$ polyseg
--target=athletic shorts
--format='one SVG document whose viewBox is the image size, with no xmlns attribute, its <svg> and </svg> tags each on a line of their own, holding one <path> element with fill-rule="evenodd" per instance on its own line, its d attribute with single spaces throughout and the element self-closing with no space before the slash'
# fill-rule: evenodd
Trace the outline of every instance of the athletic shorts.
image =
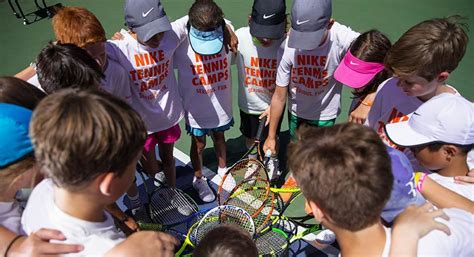
<svg viewBox="0 0 474 257">
<path fill-rule="evenodd" d="M 328 120 L 309 120 L 301 118 L 291 114 L 292 113 L 288 112 L 288 122 L 290 135 L 292 140 L 295 141 L 297 140 L 296 133 L 296 132 L 298 128 L 301 124 L 307 124 L 311 126 L 318 127 L 334 126 L 336 119 Z"/>
<path fill-rule="evenodd" d="M 156 132 L 148 135 L 148 136 L 145 142 L 144 149 L 145 152 L 148 152 L 159 143 L 164 143 L 169 144 L 174 143 L 179 139 L 181 134 L 181 130 L 179 124 L 177 124 L 172 127 L 165 130 Z"/>
<path fill-rule="evenodd" d="M 234 124 L 234 120 L 232 118 L 231 121 L 225 125 L 215 128 L 196 128 L 192 127 L 187 124 L 186 125 L 186 130 L 189 135 L 199 137 L 209 135 L 212 133 L 217 132 L 223 132 L 230 129 Z"/>
<path fill-rule="evenodd" d="M 240 130 L 243 135 L 248 138 L 255 138 L 258 130 L 259 124 L 259 116 L 261 115 L 253 114 L 249 114 L 241 110 L 240 111 L 240 115 L 241 121 L 240 126 Z M 265 126 L 262 133 L 262 141 L 263 141 L 267 138 L 269 129 L 269 126 Z M 280 130 L 283 118 L 283 114 L 280 118 L 278 125 L 277 132 L 277 134 Z"/>
</svg>

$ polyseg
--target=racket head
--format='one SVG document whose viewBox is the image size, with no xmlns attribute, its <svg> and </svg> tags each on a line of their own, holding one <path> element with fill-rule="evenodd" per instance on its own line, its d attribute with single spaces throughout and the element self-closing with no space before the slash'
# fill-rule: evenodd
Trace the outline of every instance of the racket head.
<svg viewBox="0 0 474 257">
<path fill-rule="evenodd" d="M 253 178 L 260 178 L 268 181 L 268 175 L 264 166 L 259 160 L 246 158 L 237 162 L 230 168 L 227 171 L 221 180 L 217 192 L 218 204 L 222 205 L 229 196 L 231 191 L 238 185 L 242 183 L 243 180 Z"/>
<path fill-rule="evenodd" d="M 290 240 L 298 227 L 290 221 L 277 219 L 260 233 L 255 237 L 255 242 L 260 256 L 280 256 L 286 251 L 290 244 Z"/>
<path fill-rule="evenodd" d="M 248 212 L 241 208 L 235 206 L 229 205 L 222 205 L 214 208 L 205 214 L 203 218 L 199 221 L 190 238 L 193 244 L 196 245 L 200 242 L 209 231 L 218 226 L 222 224 L 232 224 L 237 226 L 248 232 L 252 237 L 255 233 L 255 226 L 253 220 L 251 216 Z"/>
<path fill-rule="evenodd" d="M 252 217 L 254 221 L 256 232 L 260 231 L 269 221 L 273 213 L 275 195 L 269 189 L 270 184 L 266 180 L 258 178 L 250 179 L 245 180 L 231 191 L 228 199 L 224 203 L 224 205 L 231 205 L 239 207 L 247 211 Z"/>
<path fill-rule="evenodd" d="M 196 203 L 190 196 L 179 189 L 165 186 L 162 186 L 154 191 L 149 200 L 150 200 L 148 204 L 150 220 L 154 223 L 161 224 L 167 226 L 171 226 L 175 224 L 183 223 L 189 219 L 189 217 L 195 214 L 200 210 Z"/>
</svg>

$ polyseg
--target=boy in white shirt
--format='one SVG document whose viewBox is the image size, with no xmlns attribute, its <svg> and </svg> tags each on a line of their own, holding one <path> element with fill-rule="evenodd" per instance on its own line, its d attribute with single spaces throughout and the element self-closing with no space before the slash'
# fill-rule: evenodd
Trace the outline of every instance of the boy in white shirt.
<svg viewBox="0 0 474 257">
<path fill-rule="evenodd" d="M 290 143 L 288 150 L 289 167 L 292 171 L 315 217 L 322 224 L 336 233 L 342 256 L 388 256 L 391 242 L 391 229 L 383 226 L 380 219 L 381 211 L 389 198 L 394 178 L 390 169 L 390 161 L 384 144 L 373 130 L 364 126 L 348 123 L 318 129 L 310 128 L 301 129 L 297 142 Z M 458 209 L 444 209 L 445 214 L 449 217 L 449 221 L 438 220 L 449 228 L 451 234 L 447 235 L 441 231 L 432 231 L 418 241 L 417 256 L 439 256 L 466 257 L 474 255 L 474 214 Z M 417 237 L 418 235 L 407 234 L 406 237 Z"/>
<path fill-rule="evenodd" d="M 289 126 L 291 138 L 295 140 L 295 131 L 303 122 L 312 126 L 330 126 L 334 124 L 336 118 L 340 111 L 340 97 L 342 90 L 342 84 L 333 79 L 333 73 L 352 42 L 359 34 L 349 28 L 338 23 L 331 19 L 332 9 L 332 0 L 294 0 L 292 8 L 291 23 L 292 27 L 287 40 L 283 45 L 280 53 L 281 59 L 278 67 L 275 92 L 272 98 L 271 109 L 269 135 L 264 145 L 264 150 L 270 149 L 272 153 L 276 153 L 277 122 L 282 115 L 286 100 L 288 95 Z"/>
<path fill-rule="evenodd" d="M 424 167 L 420 165 L 409 149 L 394 144 L 384 133 L 384 125 L 391 123 L 396 123 L 408 120 L 408 115 L 415 111 L 419 106 L 434 96 L 446 93 L 459 95 L 456 89 L 446 84 L 448 77 L 456 68 L 463 57 L 467 47 L 468 39 L 465 29 L 457 16 L 453 17 L 427 20 L 414 26 L 404 33 L 396 43 L 391 47 L 386 56 L 384 62 L 385 67 L 394 74 L 394 77 L 387 80 L 380 85 L 365 124 L 375 130 L 386 144 L 404 152 L 412 163 L 413 167 L 416 171 L 427 171 Z"/>
<path fill-rule="evenodd" d="M 240 130 L 246 138 L 246 146 L 249 147 L 253 144 L 258 129 L 260 117 L 268 115 L 271 98 L 275 89 L 275 84 L 277 68 L 277 52 L 285 38 L 286 32 L 286 3 L 282 0 L 275 1 L 269 0 L 255 0 L 252 9 L 252 13 L 249 19 L 249 26 L 238 29 L 235 33 L 239 41 L 238 50 L 236 61 L 238 73 L 239 86 L 238 91 L 239 92 L 238 99 L 241 121 Z M 270 173 L 275 175 L 278 170 L 278 163 L 276 158 L 272 158 L 272 162 L 269 162 Z M 268 126 L 266 126 L 262 135 L 262 140 L 265 140 L 268 134 Z M 250 157 L 255 158 L 257 153 L 255 148 L 255 152 L 251 153 Z M 279 119 L 277 132 L 281 126 L 282 118 Z"/>
<path fill-rule="evenodd" d="M 426 168 L 435 172 L 428 176 L 445 187 L 473 201 L 474 201 L 474 184 L 463 184 L 455 183 L 454 176 L 464 176 L 470 171 L 466 161 L 468 152 L 471 150 L 474 143 L 474 105 L 469 101 L 460 96 L 449 94 L 444 96 L 440 95 L 431 99 L 419 107 L 416 111 L 412 113 L 408 121 L 389 124 L 385 125 L 385 131 L 388 138 L 398 146 L 409 148 L 414 154 L 420 164 Z"/>
<path fill-rule="evenodd" d="M 112 217 L 105 211 L 105 207 L 113 203 L 128 190 L 135 175 L 135 165 L 140 156 L 146 137 L 146 129 L 138 113 L 122 100 L 103 91 L 81 91 L 73 89 L 64 89 L 43 99 L 34 111 L 30 127 L 30 131 L 36 159 L 40 165 L 40 170 L 47 178 L 34 188 L 22 217 L 22 228 L 28 235 L 43 227 L 60 230 L 67 239 L 65 243 L 79 243 L 85 246 L 81 256 L 101 256 L 124 239 L 124 235 L 116 229 Z"/>
<path fill-rule="evenodd" d="M 224 33 L 228 33 L 224 19 L 223 13 L 219 6 L 213 1 L 196 1 L 189 10 L 189 21 L 187 25 L 188 39 L 184 41 L 175 54 L 175 66 L 178 70 L 178 82 L 184 106 L 187 132 L 192 136 L 190 155 L 194 171 L 193 187 L 197 190 L 200 197 L 204 202 L 214 202 L 215 196 L 202 173 L 202 157 L 206 144 L 206 136 L 211 134 L 218 162 L 218 174 L 224 175 L 226 169 L 226 149 L 224 132 L 233 125 L 232 106 L 232 81 L 230 69 L 231 61 L 231 53 L 227 53 L 224 44 Z"/>
<path fill-rule="evenodd" d="M 107 45 L 107 52 L 110 57 L 118 62 L 127 72 L 132 82 L 132 106 L 140 114 L 146 125 L 148 134 L 144 149 L 144 156 L 142 163 L 146 171 L 160 181 L 172 187 L 176 186 L 176 169 L 173 155 L 174 143 L 180 138 L 181 130 L 178 124 L 184 114 L 182 103 L 173 70 L 173 57 L 176 49 L 186 37 L 186 17 L 170 24 L 160 0 L 126 0 L 125 5 L 125 21 L 130 31 L 121 30 L 123 39 L 110 41 L 114 44 Z M 158 145 L 162 165 L 156 159 L 155 145 Z"/>
</svg>

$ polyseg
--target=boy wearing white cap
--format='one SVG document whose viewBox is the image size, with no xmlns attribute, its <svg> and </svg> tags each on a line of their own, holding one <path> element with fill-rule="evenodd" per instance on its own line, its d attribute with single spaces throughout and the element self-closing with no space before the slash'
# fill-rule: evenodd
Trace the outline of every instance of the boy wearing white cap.
<svg viewBox="0 0 474 257">
<path fill-rule="evenodd" d="M 178 71 L 178 84 L 185 112 L 186 130 L 192 137 L 190 156 L 194 171 L 193 186 L 197 191 L 202 201 L 211 202 L 215 200 L 215 196 L 202 173 L 202 157 L 206 144 L 206 136 L 210 135 L 213 139 L 218 163 L 218 175 L 226 172 L 226 149 L 224 132 L 233 125 L 232 106 L 232 81 L 230 68 L 232 55 L 226 51 L 224 43 L 225 33 L 229 32 L 226 28 L 226 22 L 221 8 L 212 0 L 195 1 L 189 10 L 189 20 L 186 31 L 189 35 L 177 50 L 174 57 L 174 64 Z"/>
<path fill-rule="evenodd" d="M 334 124 L 336 118 L 340 111 L 340 97 L 343 85 L 333 78 L 333 74 L 340 61 L 352 42 L 359 34 L 349 28 L 338 23 L 331 19 L 332 7 L 332 0 L 295 0 L 292 7 L 291 28 L 288 39 L 282 46 L 279 53 L 281 59 L 278 67 L 275 92 L 272 98 L 269 134 L 264 146 L 264 150 L 270 149 L 272 153 L 276 152 L 276 140 L 278 121 L 282 115 L 287 96 L 288 102 L 290 135 L 295 139 L 295 132 L 298 126 L 304 123 L 314 126 L 330 126 Z"/>
<path fill-rule="evenodd" d="M 268 114 L 272 96 L 275 89 L 276 74 L 278 65 L 277 54 L 281 44 L 284 41 L 286 34 L 287 17 L 286 12 L 286 4 L 284 0 L 255 0 L 253 4 L 251 16 L 249 18 L 249 26 L 238 29 L 235 33 L 239 41 L 238 50 L 236 57 L 239 85 L 238 94 L 238 100 L 241 120 L 240 129 L 241 133 L 246 137 L 246 146 L 249 147 L 254 143 L 254 139 L 257 133 L 260 118 Z M 273 157 L 269 163 L 270 174 L 276 174 L 278 170 L 278 160 Z M 262 135 L 262 140 L 265 140 L 268 134 L 268 126 L 266 126 Z M 254 152 L 249 155 L 250 158 L 255 158 L 257 154 L 257 148 Z M 282 121 L 280 117 L 278 129 Z"/>
<path fill-rule="evenodd" d="M 443 94 L 433 98 L 422 105 L 414 112 L 410 116 L 408 120 L 403 122 L 388 124 L 385 127 L 386 134 L 392 142 L 400 146 L 409 148 L 413 152 L 419 163 L 428 169 L 436 171 L 428 176 L 445 187 L 473 201 L 474 201 L 474 184 L 463 184 L 455 183 L 454 176 L 465 176 L 469 171 L 467 163 L 467 155 L 474 145 L 474 105 L 463 97 L 450 94 Z"/>
<path fill-rule="evenodd" d="M 385 124 L 402 122 L 408 120 L 408 115 L 415 111 L 419 106 L 433 97 L 445 93 L 459 95 L 456 89 L 447 84 L 447 79 L 456 68 L 464 56 L 468 41 L 468 37 L 459 17 L 454 17 L 426 20 L 414 26 L 404 33 L 396 43 L 389 50 L 384 61 L 384 67 L 395 76 L 387 80 L 380 85 L 365 124 L 377 131 L 386 144 L 404 152 L 410 160 L 415 170 L 427 172 L 426 168 L 419 164 L 413 154 L 408 148 L 396 145 L 384 133 Z"/>
</svg>

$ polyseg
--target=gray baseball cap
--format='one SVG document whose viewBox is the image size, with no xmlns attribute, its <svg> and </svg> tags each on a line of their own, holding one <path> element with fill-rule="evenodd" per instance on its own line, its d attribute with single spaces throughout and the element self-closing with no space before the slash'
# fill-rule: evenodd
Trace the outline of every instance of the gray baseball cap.
<svg viewBox="0 0 474 257">
<path fill-rule="evenodd" d="M 293 2 L 291 18 L 291 23 L 292 29 L 289 36 L 288 46 L 292 48 L 307 50 L 311 50 L 318 47 L 329 23 L 332 13 L 332 0 L 294 0 Z"/>
<path fill-rule="evenodd" d="M 170 22 L 165 12 L 160 0 L 126 0 L 124 9 L 126 25 L 133 30 L 141 41 L 145 42 L 152 38 L 155 35 L 162 32 L 167 31 L 172 29 Z"/>
</svg>

